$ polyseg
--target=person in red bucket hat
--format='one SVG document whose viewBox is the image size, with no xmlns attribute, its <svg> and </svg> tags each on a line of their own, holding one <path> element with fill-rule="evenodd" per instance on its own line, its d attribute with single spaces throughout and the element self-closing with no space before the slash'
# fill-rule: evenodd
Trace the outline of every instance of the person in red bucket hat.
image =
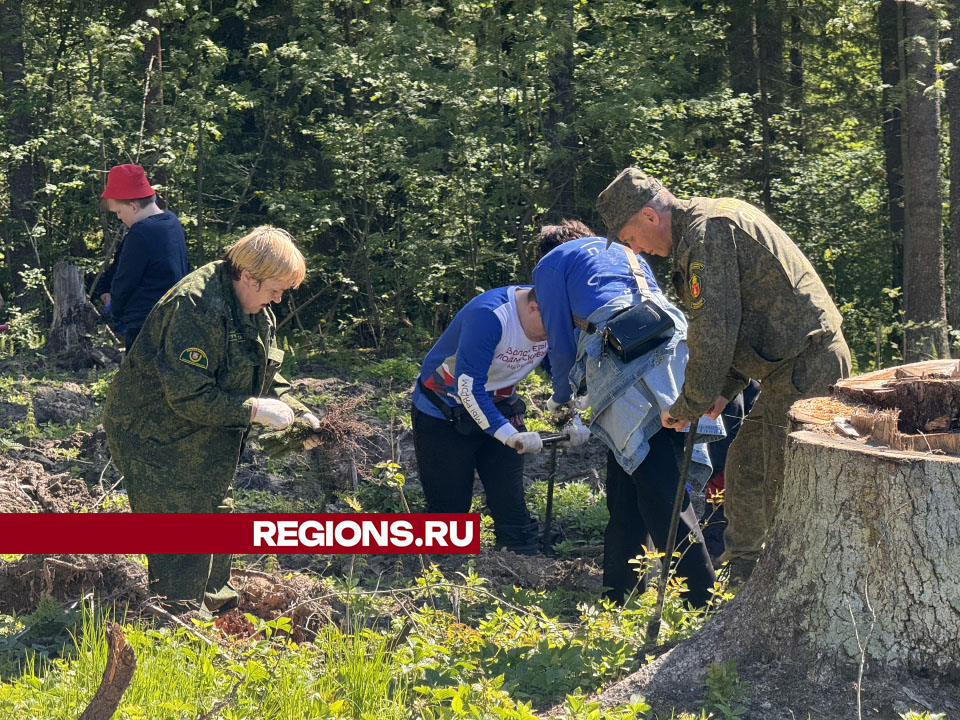
<svg viewBox="0 0 960 720">
<path fill-rule="evenodd" d="M 104 209 L 113 213 L 129 230 L 117 250 L 112 264 L 98 282 L 97 290 L 105 309 L 121 326 L 127 350 L 132 346 L 149 313 L 160 298 L 189 271 L 183 227 L 175 214 L 168 210 L 163 210 L 156 204 L 156 195 L 140 165 L 122 164 L 110 169 L 101 202 Z"/>
<path fill-rule="evenodd" d="M 107 183 L 101 197 L 106 199 L 131 200 L 155 196 L 154 189 L 150 186 L 142 166 L 133 164 L 122 164 L 112 167 L 108 174 Z"/>
</svg>

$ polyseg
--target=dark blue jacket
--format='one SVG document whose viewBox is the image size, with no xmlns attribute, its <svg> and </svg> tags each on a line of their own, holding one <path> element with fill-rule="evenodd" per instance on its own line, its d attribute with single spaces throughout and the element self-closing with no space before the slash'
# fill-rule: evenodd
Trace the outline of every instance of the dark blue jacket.
<svg viewBox="0 0 960 720">
<path fill-rule="evenodd" d="M 111 299 L 111 314 L 122 322 L 127 332 L 139 330 L 154 305 L 170 288 L 189 272 L 184 232 L 183 228 L 176 215 L 167 210 L 160 214 L 148 217 L 134 224 L 124 238 L 110 289 Z"/>
</svg>

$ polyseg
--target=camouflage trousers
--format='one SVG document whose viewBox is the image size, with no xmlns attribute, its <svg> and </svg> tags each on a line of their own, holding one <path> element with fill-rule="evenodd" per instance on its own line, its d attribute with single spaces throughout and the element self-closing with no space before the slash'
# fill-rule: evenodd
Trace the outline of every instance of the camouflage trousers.
<svg viewBox="0 0 960 720">
<path fill-rule="evenodd" d="M 725 551 L 720 560 L 725 561 L 741 558 L 756 558 L 771 529 L 782 490 L 788 426 L 787 412 L 793 403 L 801 399 L 827 394 L 829 386 L 842 377 L 849 377 L 851 367 L 850 352 L 841 332 L 813 340 L 795 359 L 786 362 L 761 382 L 759 397 L 741 425 L 739 433 L 730 445 L 725 470 L 724 511 L 728 524 L 724 534 Z"/>
<path fill-rule="evenodd" d="M 112 457 L 123 475 L 132 511 L 138 513 L 216 513 L 233 511 L 232 475 L 225 480 L 211 482 L 210 476 L 201 479 L 179 476 L 171 469 L 152 464 L 134 454 L 119 452 L 111 442 Z M 240 596 L 230 584 L 231 555 L 194 554 L 185 555 L 163 554 L 148 554 L 149 593 L 166 598 L 167 603 L 176 607 L 203 602 L 209 610 L 217 610 L 235 602 Z"/>
</svg>

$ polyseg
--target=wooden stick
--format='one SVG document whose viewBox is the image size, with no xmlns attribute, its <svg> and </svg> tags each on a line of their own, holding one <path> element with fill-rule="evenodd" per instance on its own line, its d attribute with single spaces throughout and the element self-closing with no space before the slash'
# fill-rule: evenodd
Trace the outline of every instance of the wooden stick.
<svg viewBox="0 0 960 720">
<path fill-rule="evenodd" d="M 121 625 L 110 622 L 107 627 L 108 651 L 107 663 L 100 686 L 78 720 L 110 720 L 114 715 L 127 688 L 130 684 L 137 666 L 137 659 L 133 650 L 127 643 Z"/>
</svg>

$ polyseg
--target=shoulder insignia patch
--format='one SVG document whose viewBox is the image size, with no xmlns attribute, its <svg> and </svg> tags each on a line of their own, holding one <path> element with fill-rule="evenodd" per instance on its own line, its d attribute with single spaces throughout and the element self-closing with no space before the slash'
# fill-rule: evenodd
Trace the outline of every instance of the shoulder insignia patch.
<svg viewBox="0 0 960 720">
<path fill-rule="evenodd" d="M 204 369 L 208 369 L 208 359 L 204 351 L 194 347 L 185 349 L 179 356 L 179 360 L 187 364 Z"/>
<path fill-rule="evenodd" d="M 702 297 L 703 285 L 703 279 L 702 272 L 704 265 L 699 262 L 690 263 L 689 270 L 689 289 L 692 302 L 691 309 L 697 309 L 701 307 L 705 301 Z"/>
</svg>

